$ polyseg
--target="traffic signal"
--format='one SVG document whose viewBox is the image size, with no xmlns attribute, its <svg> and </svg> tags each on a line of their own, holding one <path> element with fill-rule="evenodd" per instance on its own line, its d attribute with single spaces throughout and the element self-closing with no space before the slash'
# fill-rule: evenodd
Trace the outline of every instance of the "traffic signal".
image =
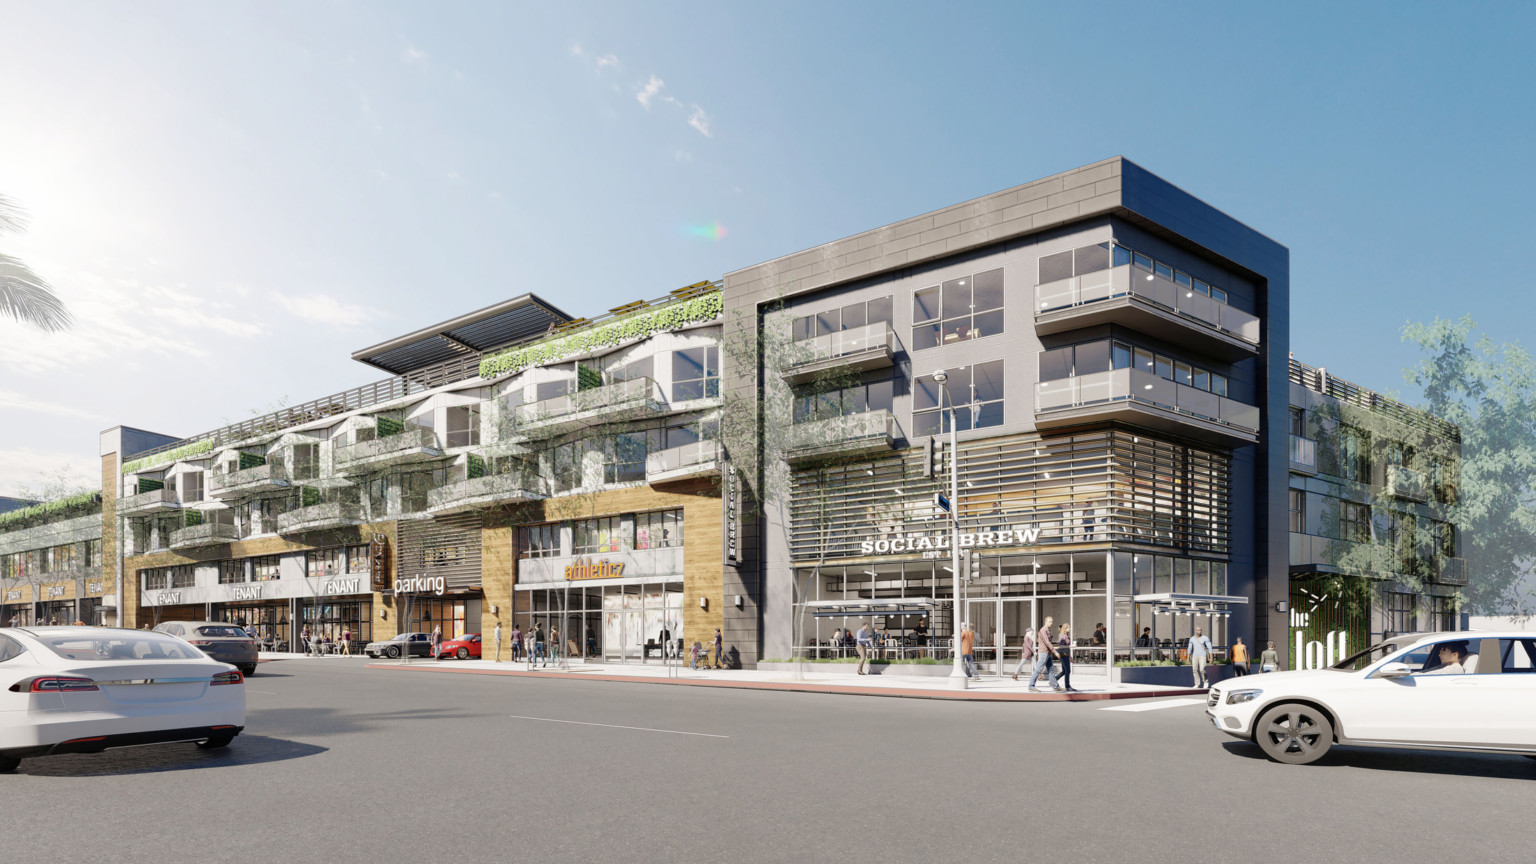
<svg viewBox="0 0 1536 864">
<path fill-rule="evenodd" d="M 924 456 L 922 476 L 927 477 L 943 477 L 943 452 L 944 446 L 942 440 L 937 436 L 930 436 L 926 441 L 924 447 Z"/>
<path fill-rule="evenodd" d="M 966 575 L 968 581 L 975 582 L 981 576 L 981 556 L 976 554 L 975 550 L 968 549 L 963 551 L 962 567 Z"/>
</svg>

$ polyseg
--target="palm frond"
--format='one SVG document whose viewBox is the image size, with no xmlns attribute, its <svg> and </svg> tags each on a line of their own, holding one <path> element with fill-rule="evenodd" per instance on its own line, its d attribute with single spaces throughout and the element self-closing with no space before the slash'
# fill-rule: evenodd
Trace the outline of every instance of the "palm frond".
<svg viewBox="0 0 1536 864">
<path fill-rule="evenodd" d="M 46 281 L 18 259 L 0 253 L 0 314 L 37 327 L 48 332 L 57 332 L 67 329 L 73 322 L 71 314 Z"/>
<path fill-rule="evenodd" d="M 19 232 L 26 229 L 28 221 L 25 211 L 16 203 L 4 195 L 0 195 L 0 233 L 11 232 Z"/>
</svg>

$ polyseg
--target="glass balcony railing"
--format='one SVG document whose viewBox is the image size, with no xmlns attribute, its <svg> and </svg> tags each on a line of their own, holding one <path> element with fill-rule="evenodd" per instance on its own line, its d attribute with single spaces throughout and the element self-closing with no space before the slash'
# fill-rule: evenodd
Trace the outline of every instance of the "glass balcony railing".
<svg viewBox="0 0 1536 864">
<path fill-rule="evenodd" d="M 1083 307 L 1118 298 L 1129 298 L 1134 302 L 1149 304 L 1194 321 L 1255 346 L 1260 342 L 1260 322 L 1257 317 L 1164 277 L 1131 264 L 1125 264 L 1110 269 L 1036 286 L 1035 317 Z"/>
<path fill-rule="evenodd" d="M 823 370 L 849 367 L 858 371 L 889 366 L 896 350 L 895 334 L 889 323 L 882 321 L 793 342 L 781 365 L 781 371 L 786 378 L 804 377 Z"/>
<path fill-rule="evenodd" d="M 1260 413 L 1258 407 L 1134 369 L 1119 369 L 1098 373 L 1037 383 L 1036 414 L 1045 414 L 1096 405 L 1110 406 L 1116 403 L 1139 403 L 1226 426 L 1256 435 L 1260 427 Z"/>
<path fill-rule="evenodd" d="M 240 539 L 235 525 L 209 522 L 200 524 L 176 529 L 170 532 L 169 546 L 171 550 L 178 550 L 225 544 Z"/>
<path fill-rule="evenodd" d="M 721 450 L 719 441 L 701 441 L 651 453 L 646 458 L 646 475 L 649 482 L 718 473 Z"/>
<path fill-rule="evenodd" d="M 427 510 L 435 515 L 469 510 L 502 502 L 520 500 L 532 500 L 544 497 L 539 491 L 540 485 L 537 478 L 520 472 L 510 472 L 501 474 L 488 475 L 455 482 L 428 491 Z"/>
<path fill-rule="evenodd" d="M 1441 584 L 1463 586 L 1468 585 L 1468 574 L 1465 558 L 1437 558 L 1437 568 L 1436 581 Z"/>
<path fill-rule="evenodd" d="M 125 496 L 117 500 L 116 511 L 119 515 L 148 512 L 156 509 L 175 508 L 180 506 L 174 488 L 168 487 Z"/>
<path fill-rule="evenodd" d="M 512 420 L 511 434 L 527 436 L 538 434 L 553 435 L 590 425 L 637 418 L 661 413 L 666 410 L 666 402 L 660 386 L 651 378 L 636 378 L 514 407 L 508 412 Z"/>
<path fill-rule="evenodd" d="M 1316 442 L 1311 439 L 1291 434 L 1289 438 L 1289 461 L 1292 469 L 1305 471 L 1311 473 L 1316 473 Z"/>
<path fill-rule="evenodd" d="M 837 458 L 889 450 L 894 444 L 899 432 L 892 411 L 882 410 L 851 414 L 795 425 L 784 451 L 784 459 L 789 462 L 801 462 L 824 458 Z"/>
<path fill-rule="evenodd" d="M 441 458 L 443 454 L 434 431 L 420 426 L 408 425 L 398 433 L 337 447 L 333 451 L 333 463 L 338 471 L 347 472 L 369 471 L 384 466 L 431 460 Z"/>
<path fill-rule="evenodd" d="M 228 498 L 289 487 L 290 482 L 285 464 L 281 458 L 272 457 L 264 464 L 244 469 L 221 473 L 213 473 L 209 480 L 210 496 L 218 498 Z"/>
<path fill-rule="evenodd" d="M 1425 504 L 1429 499 L 1429 485 L 1426 477 L 1423 473 L 1400 466 L 1388 465 L 1386 475 L 1388 495 Z"/>
<path fill-rule="evenodd" d="M 325 502 L 305 507 L 295 509 L 279 515 L 276 520 L 278 533 L 285 534 L 357 525 L 363 522 L 361 507 L 357 504 L 337 502 Z"/>
</svg>

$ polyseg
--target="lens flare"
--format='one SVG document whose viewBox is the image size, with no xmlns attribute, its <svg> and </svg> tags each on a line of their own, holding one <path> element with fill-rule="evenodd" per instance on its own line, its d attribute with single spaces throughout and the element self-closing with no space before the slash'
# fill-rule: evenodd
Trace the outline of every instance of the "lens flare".
<svg viewBox="0 0 1536 864">
<path fill-rule="evenodd" d="M 713 223 L 705 225 L 690 225 L 684 227 L 684 233 L 688 236 L 698 237 L 714 241 L 718 241 L 725 237 L 728 232 L 725 226 L 718 223 Z"/>
</svg>

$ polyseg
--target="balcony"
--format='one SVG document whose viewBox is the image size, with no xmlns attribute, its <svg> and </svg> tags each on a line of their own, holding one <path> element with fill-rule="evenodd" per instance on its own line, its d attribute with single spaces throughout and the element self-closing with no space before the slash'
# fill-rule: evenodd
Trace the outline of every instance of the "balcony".
<svg viewBox="0 0 1536 864">
<path fill-rule="evenodd" d="M 202 524 L 175 529 L 170 534 L 169 549 L 175 551 L 227 544 L 240 539 L 235 525 L 206 522 Z"/>
<path fill-rule="evenodd" d="M 720 471 L 721 447 L 719 441 L 701 441 L 648 454 L 646 462 L 646 479 L 651 485 L 682 480 L 718 476 Z"/>
<path fill-rule="evenodd" d="M 222 501 L 285 491 L 291 487 L 286 467 L 281 459 L 273 457 L 264 464 L 245 469 L 211 475 L 209 483 L 209 495 Z"/>
<path fill-rule="evenodd" d="M 1040 334 L 1058 333 L 1113 322 L 1230 361 L 1257 355 L 1260 338 L 1260 319 L 1208 296 L 1199 294 L 1163 277 L 1126 263 L 1116 268 L 1036 286 L 1035 299 L 1036 331 Z"/>
<path fill-rule="evenodd" d="M 144 514 L 163 509 L 175 509 L 180 507 L 174 488 L 168 487 L 119 498 L 116 504 L 116 512 L 119 516 Z"/>
<path fill-rule="evenodd" d="M 788 384 L 802 383 L 830 373 L 851 374 L 892 366 L 896 343 L 893 330 L 887 322 L 878 322 L 793 343 L 781 367 L 781 376 Z"/>
<path fill-rule="evenodd" d="M 1439 558 L 1436 562 L 1438 566 L 1434 581 L 1439 584 L 1457 586 L 1464 586 L 1468 584 L 1468 576 L 1465 558 Z"/>
<path fill-rule="evenodd" d="M 1041 431 L 1108 421 L 1118 421 L 1231 447 L 1257 443 L 1261 416 L 1257 407 L 1138 370 L 1120 369 L 1036 384 L 1036 425 Z"/>
<path fill-rule="evenodd" d="M 553 437 L 596 425 L 640 419 L 662 415 L 668 408 L 659 385 L 650 378 L 636 378 L 518 406 L 509 412 L 512 422 L 509 433 L 526 439 Z"/>
<path fill-rule="evenodd" d="M 1316 451 L 1316 442 L 1311 439 L 1291 434 L 1289 438 L 1289 469 L 1294 472 L 1312 475 L 1317 474 Z"/>
<path fill-rule="evenodd" d="M 1402 499 L 1422 503 L 1429 502 L 1429 486 L 1426 476 L 1421 472 L 1395 465 L 1388 465 L 1386 475 L 1387 494 Z"/>
<path fill-rule="evenodd" d="M 821 460 L 832 461 L 886 452 L 894 446 L 897 435 L 895 417 L 888 409 L 872 412 L 851 414 L 794 426 L 789 444 L 784 448 L 784 460 L 792 465 Z"/>
<path fill-rule="evenodd" d="M 434 516 L 468 511 L 495 504 L 538 500 L 546 497 L 539 492 L 537 480 L 518 471 L 501 474 L 482 476 L 448 484 L 428 491 L 427 512 Z"/>
<path fill-rule="evenodd" d="M 338 472 L 346 474 L 361 474 L 375 471 L 388 467 L 439 460 L 445 456 L 432 429 L 409 425 L 398 433 L 337 447 L 333 451 L 333 464 Z"/>
<path fill-rule="evenodd" d="M 297 509 L 281 514 L 277 518 L 277 533 L 282 534 L 290 534 L 355 526 L 363 523 L 361 508 L 358 504 L 335 502 L 327 502 Z"/>
</svg>

